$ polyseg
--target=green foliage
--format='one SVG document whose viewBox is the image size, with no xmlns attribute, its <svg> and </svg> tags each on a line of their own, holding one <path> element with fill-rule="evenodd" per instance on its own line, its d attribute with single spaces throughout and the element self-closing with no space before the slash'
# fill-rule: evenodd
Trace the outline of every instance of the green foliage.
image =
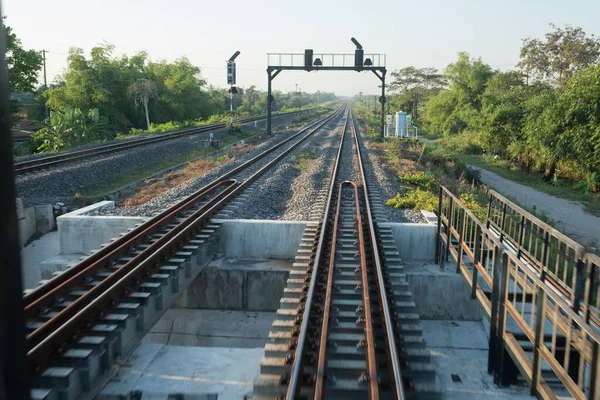
<svg viewBox="0 0 600 400">
<path fill-rule="evenodd" d="M 317 155 L 314 149 L 310 149 L 310 150 L 303 152 L 301 152 L 298 156 L 299 159 L 316 159 L 317 157 Z"/>
<path fill-rule="evenodd" d="M 59 111 L 51 111 L 49 119 L 45 120 L 41 125 L 41 129 L 33 136 L 35 141 L 42 142 L 36 150 L 41 151 L 55 152 L 63 150 L 70 147 L 87 143 L 111 139 L 113 136 L 107 122 L 106 118 L 101 117 L 97 109 L 90 110 L 85 114 L 79 109 L 67 109 Z"/>
<path fill-rule="evenodd" d="M 433 190 L 437 189 L 439 185 L 434 175 L 430 172 L 425 172 L 421 171 L 416 173 L 409 173 L 403 174 L 400 178 L 401 182 L 413 185 L 423 189 Z"/>
<path fill-rule="evenodd" d="M 597 191 L 600 186 L 600 181 L 596 172 L 591 173 L 586 173 L 585 179 L 573 186 L 574 189 L 581 189 L 585 193 L 589 193 L 593 191 Z"/>
<path fill-rule="evenodd" d="M 427 103 L 425 115 L 428 129 L 432 131 L 442 133 L 446 136 L 460 133 L 466 130 L 478 130 L 481 124 L 479 112 L 481 109 L 482 97 L 488 81 L 494 74 L 490 66 L 484 63 L 479 59 L 471 59 L 468 53 L 459 53 L 458 61 L 448 66 L 445 72 L 445 76 L 450 83 L 449 90 L 442 90 Z"/>
<path fill-rule="evenodd" d="M 6 43 L 6 61 L 9 79 L 9 83 L 11 92 L 28 92 L 33 91 L 38 79 L 37 78 L 38 74 L 42 67 L 43 60 L 41 54 L 35 50 L 25 50 L 22 46 L 21 42 L 11 28 L 5 25 L 3 17 L 2 21 Z"/>
<path fill-rule="evenodd" d="M 399 109 L 410 110 L 414 121 L 418 121 L 419 112 L 419 108 L 422 107 L 422 103 L 435 94 L 446 85 L 446 80 L 436 69 L 431 67 L 425 68 L 417 68 L 410 66 L 393 72 L 391 75 L 393 80 L 390 85 L 390 91 L 393 93 L 397 91 L 398 95 L 391 99 L 394 109 Z"/>
<path fill-rule="evenodd" d="M 526 74 L 539 79 L 548 81 L 555 85 L 564 86 L 575 73 L 597 63 L 600 55 L 600 40 L 594 36 L 588 37 L 580 27 L 572 27 L 567 25 L 564 30 L 550 23 L 553 30 L 545 35 L 546 40 L 542 41 L 538 39 L 524 39 L 520 54 L 521 60 L 518 65 Z"/>
<path fill-rule="evenodd" d="M 132 128 L 138 129 L 152 127 L 147 116 L 151 116 L 153 122 L 159 125 L 171 122 L 180 125 L 196 124 L 201 122 L 208 123 L 224 120 L 223 115 L 228 115 L 229 105 L 229 92 L 225 89 L 208 87 L 200 74 L 200 69 L 184 57 L 172 62 L 150 60 L 147 53 L 141 52 L 133 56 L 114 57 L 114 46 L 105 44 L 92 49 L 88 57 L 82 49 L 74 48 L 70 50 L 67 69 L 61 78 L 61 82 L 47 92 L 48 104 L 52 109 L 73 108 L 87 109 L 96 108 L 123 132 L 127 132 Z M 300 93 L 283 93 L 275 91 L 272 108 L 274 112 L 308 107 L 314 104 L 334 100 L 335 94 L 319 92 L 314 94 Z M 239 87 L 233 99 L 237 117 L 266 114 L 266 94 L 252 86 L 245 90 Z M 194 121 L 190 123 L 182 121 Z"/>
<path fill-rule="evenodd" d="M 461 203 L 467 207 L 481 222 L 485 221 L 487 217 L 487 207 L 482 205 L 486 203 L 479 201 L 474 193 L 462 193 L 460 196 Z"/>
<path fill-rule="evenodd" d="M 406 194 L 402 195 L 398 192 L 395 197 L 386 201 L 386 204 L 396 209 L 403 208 L 408 208 L 413 209 L 416 211 L 422 210 L 432 211 L 436 211 L 438 206 L 438 196 L 432 192 L 418 188 L 414 189 L 409 189 Z"/>
</svg>

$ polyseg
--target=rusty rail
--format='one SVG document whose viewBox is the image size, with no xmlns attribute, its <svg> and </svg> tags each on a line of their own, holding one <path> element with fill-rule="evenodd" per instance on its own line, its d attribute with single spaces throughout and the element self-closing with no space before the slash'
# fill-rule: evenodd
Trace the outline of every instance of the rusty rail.
<svg viewBox="0 0 600 400">
<path fill-rule="evenodd" d="M 400 361 L 398 357 L 398 349 L 396 344 L 395 325 L 393 323 L 386 288 L 381 260 L 379 252 L 375 226 L 370 204 L 368 183 L 365 175 L 360 147 L 359 135 L 356 131 L 353 117 L 351 117 L 351 124 L 356 146 L 360 178 L 363 185 L 363 191 L 365 202 L 365 207 L 367 215 L 368 233 L 373 246 L 373 257 L 375 265 L 380 300 L 388 345 L 388 356 L 392 365 L 392 372 L 395 389 L 396 399 L 401 400 L 405 399 L 405 394 L 404 385 L 402 379 L 402 373 Z"/>
<path fill-rule="evenodd" d="M 284 145 L 320 123 L 326 119 L 322 119 L 309 125 L 292 136 L 262 152 L 228 172 L 222 175 L 195 193 L 162 212 L 158 215 L 109 244 L 49 281 L 45 284 L 38 287 L 24 296 L 26 306 L 31 312 L 40 310 L 42 306 L 49 304 L 57 297 L 47 297 L 50 292 L 60 296 L 54 289 L 68 281 L 83 271 L 100 262 L 107 262 L 128 249 L 143 237 L 150 234 L 152 228 L 159 223 L 164 223 L 190 209 L 193 205 L 212 193 L 227 180 L 231 178 L 248 167 L 266 156 L 271 152 Z M 37 310 L 33 308 L 33 304 L 38 304 Z M 65 290 L 73 287 L 65 286 Z"/>
<path fill-rule="evenodd" d="M 300 378 L 303 360 L 303 353 L 304 349 L 312 305 L 320 262 L 322 256 L 329 217 L 330 205 L 332 200 L 335 184 L 335 178 L 338 172 L 339 162 L 345 137 L 345 135 L 342 135 L 335 161 L 331 180 L 328 191 L 328 197 L 322 224 L 315 256 L 312 262 L 312 273 L 303 316 L 298 339 L 294 355 L 293 365 L 291 370 L 286 399 L 292 400 L 299 394 L 300 386 Z"/>
<path fill-rule="evenodd" d="M 372 315 L 367 268 L 365 239 L 364 237 L 359 194 L 357 185 L 353 182 L 342 182 L 339 186 L 336 210 L 332 233 L 332 242 L 329 259 L 329 265 L 321 330 L 314 400 L 324 398 L 324 387 L 330 316 L 330 311 L 332 304 L 333 289 L 337 244 L 337 235 L 339 228 L 339 220 L 341 213 L 344 186 L 350 186 L 353 192 L 355 203 L 355 225 L 357 226 L 360 258 L 360 265 L 362 281 L 362 291 L 365 320 L 366 354 L 368 374 L 369 394 L 369 399 L 379 399 L 379 388 Z"/>
<path fill-rule="evenodd" d="M 374 221 L 370 208 L 367 184 L 360 151 L 360 143 L 354 125 L 353 118 L 349 110 L 344 133 L 341 139 L 332 174 L 325 211 L 320 230 L 318 245 L 316 250 L 303 314 L 286 396 L 288 400 L 299 397 L 303 363 L 302 357 L 310 318 L 314 318 L 311 313 L 313 299 L 316 293 L 317 276 L 325 267 L 325 259 L 329 260 L 325 293 L 325 302 L 322 316 L 317 369 L 314 398 L 319 399 L 324 397 L 326 358 L 327 353 L 330 312 L 337 243 L 336 239 L 343 185 L 353 186 L 356 205 L 356 221 L 359 237 L 362 292 L 363 305 L 365 314 L 365 332 L 367 352 L 366 356 L 369 391 L 369 398 L 376 399 L 380 397 L 380 384 L 377 372 L 378 366 L 375 354 L 375 340 L 371 310 L 372 294 L 376 292 L 381 308 L 383 332 L 387 341 L 386 356 L 390 370 L 390 383 L 394 385 L 394 399 L 405 399 L 401 368 L 397 350 L 395 326 L 392 321 L 392 313 L 386 290 L 383 268 L 381 264 Z M 334 206 L 334 191 L 338 168 L 346 131 L 352 132 L 358 161 L 362 190 L 359 194 L 359 187 L 354 182 L 344 182 L 339 185 L 337 207 Z M 368 274 L 366 255 L 366 242 L 371 242 L 373 261 L 373 272 Z M 325 254 L 324 238 L 331 238 L 330 253 Z M 361 195 L 364 200 L 365 220 L 361 211 Z M 330 227 L 331 214 L 335 212 L 333 227 Z"/>
<path fill-rule="evenodd" d="M 29 349 L 28 356 L 30 367 L 35 369 L 45 365 L 49 356 L 56 352 L 90 321 L 101 315 L 107 307 L 118 302 L 120 297 L 130 291 L 162 261 L 186 243 L 221 209 L 253 182 L 336 115 L 339 111 L 318 121 L 285 141 L 289 141 L 310 128 L 314 129 L 261 168 L 241 184 L 229 180 L 228 186 L 209 201 L 151 245 L 120 268 L 108 276 L 29 335 L 27 341 Z M 60 290 L 63 291 L 72 284 L 76 286 L 85 271 L 96 271 L 96 263 L 83 268 L 61 284 Z M 42 295 L 37 297 L 31 304 L 41 301 L 47 302 L 55 298 L 56 292 L 52 291 L 57 287 L 53 286 Z M 158 222 L 152 219 L 153 223 L 145 228 L 153 228 Z M 137 233 L 133 239 L 143 234 L 144 230 Z M 252 159 L 262 158 L 266 152 Z M 39 308 L 39 304 L 31 310 Z"/>
<path fill-rule="evenodd" d="M 496 383 L 502 383 L 506 374 L 504 358 L 507 351 L 531 387 L 531 393 L 542 398 L 555 398 L 554 388 L 549 385 L 542 375 L 542 366 L 548 367 L 547 373 L 553 373 L 574 398 L 600 399 L 597 382 L 600 369 L 598 311 L 600 257 L 588 253 L 576 260 L 565 258 L 565 254 L 580 254 L 578 244 L 493 192 L 487 224 L 482 223 L 447 188 L 441 187 L 439 200 L 436 260 L 443 264 L 451 255 L 456 264 L 456 269 L 470 285 L 472 297 L 477 299 L 490 319 L 490 347 L 487 370 L 494 374 Z M 575 281 L 555 267 L 567 268 L 568 262 L 574 270 Z M 549 245 L 554 241 L 556 248 Z M 534 243 L 541 239 L 541 244 Z"/>
</svg>

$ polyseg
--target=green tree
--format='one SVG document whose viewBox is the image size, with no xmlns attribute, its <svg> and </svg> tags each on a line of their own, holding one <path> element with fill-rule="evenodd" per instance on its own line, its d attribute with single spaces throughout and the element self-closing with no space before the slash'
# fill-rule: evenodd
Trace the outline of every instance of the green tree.
<svg viewBox="0 0 600 400">
<path fill-rule="evenodd" d="M 583 169 L 593 172 L 600 172 L 600 65 L 595 65 L 579 71 L 571 78 L 558 98 L 558 107 L 561 112 L 562 120 L 560 125 L 561 133 L 557 141 L 557 145 L 568 153 L 564 156 L 574 161 Z"/>
<path fill-rule="evenodd" d="M 416 121 L 418 118 L 420 104 L 436 93 L 446 85 L 446 79 L 433 67 L 418 68 L 410 66 L 391 73 L 392 81 L 389 88 L 392 93 L 396 91 L 399 95 L 398 102 L 404 107 L 411 109 L 412 118 Z"/>
<path fill-rule="evenodd" d="M 600 55 L 600 40 L 593 35 L 587 36 L 581 27 L 572 27 L 567 25 L 564 30 L 550 23 L 553 30 L 545 35 L 545 40 L 527 38 L 523 40 L 523 44 L 520 53 L 521 61 L 517 64 L 527 75 L 540 80 L 546 80 L 552 84 L 559 86 L 565 86 L 572 75 L 580 70 L 597 63 Z"/>
<path fill-rule="evenodd" d="M 425 108 L 425 117 L 430 131 L 440 132 L 446 135 L 457 134 L 467 129 L 476 131 L 481 127 L 480 114 L 482 97 L 488 81 L 495 73 L 490 66 L 484 63 L 479 59 L 471 59 L 467 53 L 458 53 L 458 60 L 447 67 L 444 76 L 450 83 L 449 88 L 441 91 L 430 99 Z"/>
<path fill-rule="evenodd" d="M 155 82 L 147 79 L 139 79 L 130 85 L 128 89 L 128 93 L 135 98 L 136 104 L 141 103 L 144 109 L 145 113 L 146 120 L 146 124 L 148 131 L 150 128 L 150 121 L 148 109 L 148 104 L 151 99 L 156 97 L 157 93 L 157 88 Z"/>
<path fill-rule="evenodd" d="M 524 109 L 523 102 L 528 98 L 528 91 L 519 72 L 510 71 L 498 73 L 490 78 L 482 95 L 481 122 L 480 141 L 483 148 L 494 153 L 504 153 L 509 145 L 518 139 L 522 129 L 522 121 Z"/>
<path fill-rule="evenodd" d="M 38 79 L 38 74 L 42 67 L 42 56 L 37 50 L 25 50 L 22 46 L 21 42 L 13 31 L 12 28 L 4 24 L 4 17 L 2 21 L 6 42 L 6 58 L 9 80 L 9 84 L 12 92 L 18 92 L 22 91 L 29 92 L 33 91 Z"/>
</svg>

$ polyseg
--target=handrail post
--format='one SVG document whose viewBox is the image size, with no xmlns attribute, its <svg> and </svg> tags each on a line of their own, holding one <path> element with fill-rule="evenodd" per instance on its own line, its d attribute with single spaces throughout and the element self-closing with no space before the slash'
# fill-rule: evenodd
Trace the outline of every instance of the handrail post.
<svg viewBox="0 0 600 400">
<path fill-rule="evenodd" d="M 517 257 L 520 258 L 522 254 L 522 249 L 524 237 L 524 233 L 525 227 L 526 222 L 525 215 L 521 215 L 521 221 L 519 229 L 518 246 L 517 253 Z"/>
<path fill-rule="evenodd" d="M 481 226 L 476 222 L 475 236 L 474 253 L 474 263 L 472 273 L 471 296 L 472 300 L 476 298 L 477 289 L 477 285 L 478 271 L 477 266 L 481 261 L 481 253 L 482 233 Z"/>
<path fill-rule="evenodd" d="M 503 203 L 502 211 L 502 215 L 500 233 L 500 242 L 502 242 L 504 238 L 505 227 L 506 217 L 507 204 L 505 203 Z"/>
<path fill-rule="evenodd" d="M 542 269 L 541 276 L 543 282 L 545 279 L 545 272 L 549 267 L 547 264 L 548 260 L 549 248 L 549 232 L 545 230 L 544 233 L 543 249 L 542 260 Z"/>
<path fill-rule="evenodd" d="M 486 223 L 486 228 L 489 229 L 490 225 L 490 221 L 492 209 L 493 199 L 491 192 L 489 195 L 489 199 L 487 215 L 485 225 Z"/>
<path fill-rule="evenodd" d="M 447 241 L 444 254 L 444 257 L 440 266 L 444 266 L 449 257 L 450 251 L 450 247 L 452 244 L 452 229 L 453 225 L 454 205 L 454 201 L 453 197 L 449 197 L 450 203 L 449 208 L 449 212 L 447 230 Z"/>
<path fill-rule="evenodd" d="M 600 379 L 599 372 L 600 374 L 600 348 L 599 350 L 600 345 L 594 341 L 593 343 L 592 356 L 590 376 L 590 384 L 588 396 L 588 399 L 593 400 L 597 399 L 595 398 L 598 386 L 598 382 Z"/>
<path fill-rule="evenodd" d="M 467 218 L 465 217 L 466 213 L 464 208 L 460 207 L 461 212 L 460 213 L 462 217 L 462 224 L 459 218 L 458 222 L 460 227 L 458 243 L 458 247 L 456 264 L 456 272 L 460 274 L 460 270 L 463 254 L 463 236 L 466 229 L 466 224 Z"/>
<path fill-rule="evenodd" d="M 440 262 L 439 257 L 440 256 L 441 236 L 442 213 L 443 197 L 444 187 L 440 185 L 439 195 L 438 208 L 437 234 L 436 238 L 435 259 L 436 264 Z"/>
<path fill-rule="evenodd" d="M 571 304 L 573 311 L 578 312 L 581 298 L 584 290 L 585 282 L 584 274 L 585 266 L 582 260 L 582 256 L 578 254 L 577 259 L 577 263 L 575 267 L 575 283 L 573 289 L 573 296 Z"/>
<path fill-rule="evenodd" d="M 500 310 L 504 309 L 502 296 L 503 276 L 503 265 L 504 249 L 496 244 L 493 249 L 494 258 L 493 263 L 493 268 L 491 304 L 490 335 L 488 362 L 488 372 L 495 374 L 495 381 L 500 372 L 500 354 L 498 354 L 498 342 L 501 342 L 503 337 L 503 330 L 500 329 Z"/>
<path fill-rule="evenodd" d="M 533 361 L 532 376 L 531 395 L 537 395 L 537 387 L 541 379 L 541 372 L 542 356 L 539 348 L 543 345 L 544 329 L 546 296 L 543 288 L 541 285 L 537 290 L 536 318 L 535 333 L 535 338 L 533 352 Z M 542 283 L 544 280 L 545 271 L 542 271 Z"/>
</svg>

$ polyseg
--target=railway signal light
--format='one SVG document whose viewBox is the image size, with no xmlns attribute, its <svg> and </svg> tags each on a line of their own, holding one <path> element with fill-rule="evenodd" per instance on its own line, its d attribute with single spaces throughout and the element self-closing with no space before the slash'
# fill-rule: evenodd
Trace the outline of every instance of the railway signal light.
<svg viewBox="0 0 600 400">
<path fill-rule="evenodd" d="M 304 58 L 304 65 L 306 70 L 309 71 L 312 69 L 313 61 L 313 50 L 311 49 L 305 49 Z"/>
<path fill-rule="evenodd" d="M 236 67 L 235 62 L 231 61 L 227 61 L 227 84 L 230 85 L 235 85 L 236 83 Z"/>
<path fill-rule="evenodd" d="M 355 51 L 355 67 L 358 71 L 362 70 L 364 57 L 364 51 L 361 44 L 353 37 L 352 36 L 351 40 L 355 45 L 357 47 Z"/>
</svg>

